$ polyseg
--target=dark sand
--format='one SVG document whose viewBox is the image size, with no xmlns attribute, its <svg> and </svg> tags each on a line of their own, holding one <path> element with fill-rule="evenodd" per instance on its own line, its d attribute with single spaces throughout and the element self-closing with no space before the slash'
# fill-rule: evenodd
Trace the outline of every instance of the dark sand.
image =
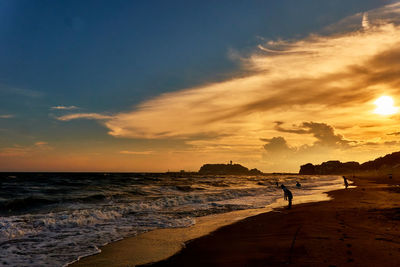
<svg viewBox="0 0 400 267">
<path fill-rule="evenodd" d="M 151 266 L 311 266 L 400 266 L 400 187 L 396 185 L 398 181 L 389 181 L 394 185 L 387 185 L 374 183 L 364 180 L 355 180 L 357 188 L 334 191 L 329 194 L 335 199 L 331 201 L 298 205 L 291 210 L 281 210 L 281 212 L 272 212 L 255 216 L 222 228 L 209 235 L 190 242 L 185 249 L 167 260 L 157 263 Z"/>
<path fill-rule="evenodd" d="M 254 216 L 221 228 L 210 234 L 187 243 L 185 248 L 175 255 L 163 261 L 156 263 L 150 266 L 305 266 L 400 266 L 400 192 L 399 179 L 364 179 L 355 179 L 356 188 L 333 191 L 329 193 L 333 200 L 321 202 L 296 205 L 290 210 L 282 209 Z M 75 265 L 80 266 L 108 266 L 103 264 L 90 264 L 84 260 Z M 114 250 L 122 253 L 126 249 L 122 243 Z M 107 258 L 114 257 L 118 262 L 118 253 L 108 254 Z M 97 256 L 100 260 L 103 253 Z M 126 262 L 125 266 L 133 266 Z"/>
</svg>

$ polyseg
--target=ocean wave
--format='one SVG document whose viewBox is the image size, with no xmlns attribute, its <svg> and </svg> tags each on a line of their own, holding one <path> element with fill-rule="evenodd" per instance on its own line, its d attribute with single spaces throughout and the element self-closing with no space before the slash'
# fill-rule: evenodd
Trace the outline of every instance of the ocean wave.
<svg viewBox="0 0 400 267">
<path fill-rule="evenodd" d="M 241 177 L 231 177 L 163 178 L 155 175 L 135 177 L 127 174 L 113 177 L 96 174 L 90 180 L 85 173 L 83 179 L 58 186 L 51 178 L 46 186 L 43 176 L 38 183 L 32 182 L 33 177 L 24 186 L 24 190 L 36 195 L 7 200 L 8 194 L 0 203 L 0 210 L 5 212 L 7 216 L 0 217 L 0 242 L 1 258 L 10 266 L 61 266 L 76 259 L 80 256 L 97 253 L 99 247 L 107 243 L 157 228 L 187 227 L 195 223 L 195 217 L 244 209 L 264 207 L 282 196 L 282 190 L 276 187 L 275 182 L 283 183 L 293 190 L 294 195 L 310 194 L 320 186 L 341 183 L 340 179 L 329 177 L 298 177 L 288 178 L 283 176 L 267 178 Z M 17 189 L 20 184 L 12 182 L 16 179 L 7 182 L 8 187 Z M 295 188 L 295 179 L 301 180 L 302 188 Z M 56 178 L 56 181 L 72 179 L 65 176 Z M 54 194 L 49 194 L 53 190 Z"/>
<path fill-rule="evenodd" d="M 97 247 L 124 237 L 157 228 L 187 227 L 193 224 L 194 220 L 186 216 L 176 216 L 172 214 L 159 214 L 143 213 L 132 216 L 118 212 L 118 209 L 98 209 L 94 210 L 77 210 L 70 213 L 66 212 L 20 216 L 0 217 L 0 249 L 2 252 L 1 258 L 4 264 L 11 266 L 61 266 L 75 259 L 83 253 L 90 254 L 98 252 Z"/>
<path fill-rule="evenodd" d="M 0 202 L 0 214 L 8 214 L 30 210 L 34 208 L 38 208 L 42 206 L 57 203 L 58 201 L 46 198 L 42 198 L 30 196 L 29 197 L 4 201 Z"/>
</svg>

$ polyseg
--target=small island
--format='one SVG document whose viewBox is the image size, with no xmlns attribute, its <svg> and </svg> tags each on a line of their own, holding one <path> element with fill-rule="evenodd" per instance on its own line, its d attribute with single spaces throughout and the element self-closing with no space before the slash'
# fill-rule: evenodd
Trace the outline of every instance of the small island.
<svg viewBox="0 0 400 267">
<path fill-rule="evenodd" d="M 200 169 L 198 173 L 204 175 L 260 175 L 264 174 L 259 170 L 254 168 L 250 170 L 247 168 L 239 164 L 232 164 L 232 160 L 229 164 L 204 164 Z"/>
</svg>

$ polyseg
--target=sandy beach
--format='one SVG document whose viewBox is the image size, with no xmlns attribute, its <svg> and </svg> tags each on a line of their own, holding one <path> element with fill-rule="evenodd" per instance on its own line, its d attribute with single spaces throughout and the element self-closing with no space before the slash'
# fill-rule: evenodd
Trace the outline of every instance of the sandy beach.
<svg viewBox="0 0 400 267">
<path fill-rule="evenodd" d="M 356 179 L 354 181 L 357 187 L 344 190 L 337 190 L 329 193 L 333 200 L 296 205 L 290 210 L 280 208 L 273 211 L 247 218 L 230 225 L 222 227 L 212 233 L 185 243 L 184 249 L 168 259 L 154 263 L 151 266 L 314 266 L 400 266 L 400 190 L 398 178 L 390 180 L 386 178 L 375 179 L 371 178 Z M 113 266 L 135 266 L 129 262 L 129 253 L 130 247 L 129 238 L 103 248 L 103 252 L 95 256 L 84 258 L 71 266 L 106 266 L 113 262 Z M 173 246 L 169 249 L 175 251 L 180 249 Z M 146 254 L 146 248 L 135 248 L 141 250 Z M 157 238 L 154 238 L 153 245 L 157 244 Z M 153 247 L 150 241 L 147 247 Z"/>
<path fill-rule="evenodd" d="M 239 267 L 246 266 L 400 266 L 400 0 L 338 0 L 190 1 L 170 0 L 136 1 L 0 0 L 0 266 L 58 267 L 209 266 Z"/>
</svg>

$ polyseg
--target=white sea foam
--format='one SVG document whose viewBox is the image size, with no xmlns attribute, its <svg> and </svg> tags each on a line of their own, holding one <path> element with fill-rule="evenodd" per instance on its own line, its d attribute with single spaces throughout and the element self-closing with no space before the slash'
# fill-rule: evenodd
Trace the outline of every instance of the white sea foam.
<svg viewBox="0 0 400 267">
<path fill-rule="evenodd" d="M 292 177 L 279 176 L 271 178 L 235 177 L 218 178 L 212 177 L 186 180 L 169 178 L 168 180 L 140 185 L 141 195 L 130 196 L 126 192 L 139 189 L 137 185 L 125 185 L 107 193 L 111 197 L 101 198 L 101 202 L 70 202 L 58 205 L 54 210 L 47 208 L 35 213 L 28 213 L 4 217 L 0 217 L 0 265 L 17 266 L 62 266 L 75 260 L 80 256 L 99 253 L 98 247 L 125 237 L 134 235 L 157 228 L 187 227 L 195 223 L 195 217 L 241 209 L 259 208 L 271 204 L 278 198 L 282 197 L 282 191 L 275 186 L 275 181 L 284 182 L 292 191 L 295 196 L 312 194 L 314 190 L 322 186 L 338 184 L 342 182 L 338 177 Z M 296 189 L 295 184 L 296 179 L 300 180 L 302 187 Z"/>
</svg>

